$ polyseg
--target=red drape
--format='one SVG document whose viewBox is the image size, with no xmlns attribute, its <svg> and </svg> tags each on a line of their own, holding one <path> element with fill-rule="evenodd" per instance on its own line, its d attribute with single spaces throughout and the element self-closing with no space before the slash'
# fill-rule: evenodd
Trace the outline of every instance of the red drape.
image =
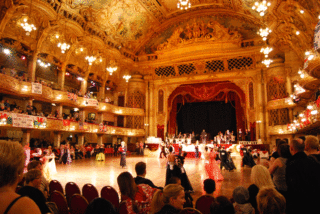
<svg viewBox="0 0 320 214">
<path fill-rule="evenodd" d="M 238 86 L 231 82 L 216 82 L 212 83 L 204 83 L 194 84 L 182 85 L 175 89 L 169 97 L 168 100 L 168 112 L 170 116 L 168 126 L 168 133 L 172 134 L 176 133 L 176 126 L 177 104 L 180 103 L 200 102 L 211 101 L 226 101 L 224 102 L 234 101 L 236 110 L 237 124 L 237 129 L 245 130 L 245 117 L 244 113 L 245 105 L 245 95 L 243 91 Z"/>
<path fill-rule="evenodd" d="M 164 125 L 159 125 L 158 123 L 157 128 L 157 136 L 158 138 L 162 138 L 163 141 L 164 139 Z"/>
</svg>

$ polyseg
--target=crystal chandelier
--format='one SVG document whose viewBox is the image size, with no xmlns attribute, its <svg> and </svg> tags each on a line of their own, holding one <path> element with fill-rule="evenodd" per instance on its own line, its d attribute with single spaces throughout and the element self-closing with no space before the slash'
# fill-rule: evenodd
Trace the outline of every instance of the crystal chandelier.
<svg viewBox="0 0 320 214">
<path fill-rule="evenodd" d="M 253 5 L 252 9 L 257 11 L 260 15 L 260 16 L 264 16 L 265 14 L 265 12 L 271 4 L 271 3 L 266 1 L 266 0 L 261 1 L 263 2 L 255 2 L 254 7 Z"/>
<path fill-rule="evenodd" d="M 105 69 L 110 73 L 110 76 L 112 76 L 113 72 L 117 70 L 117 67 L 112 67 L 110 66 Z"/>
<path fill-rule="evenodd" d="M 26 35 L 29 36 L 33 30 L 37 30 L 37 29 L 34 24 L 32 24 L 28 23 L 28 17 L 23 17 L 21 21 L 20 22 L 20 26 L 26 31 Z"/>
<path fill-rule="evenodd" d="M 269 28 L 262 29 L 264 28 L 260 28 L 258 33 L 263 39 L 263 41 L 266 41 L 267 40 L 267 36 L 272 32 Z"/>
<path fill-rule="evenodd" d="M 68 50 L 70 47 L 70 45 L 66 43 L 67 42 L 61 43 L 59 41 L 58 46 L 61 50 L 62 53 L 65 53 L 67 49 Z"/>
<path fill-rule="evenodd" d="M 131 75 L 124 75 L 123 77 L 126 81 L 127 83 L 131 77 Z"/>
<path fill-rule="evenodd" d="M 179 0 L 177 4 L 177 8 L 183 10 L 188 10 L 186 9 L 191 8 L 191 4 L 189 0 Z"/>
<path fill-rule="evenodd" d="M 268 54 L 273 50 L 273 48 L 267 47 L 266 48 L 262 48 L 260 52 L 264 54 L 265 54 L 265 58 L 268 58 Z"/>
<path fill-rule="evenodd" d="M 37 61 L 40 66 L 46 68 L 50 66 L 52 65 L 50 63 L 46 63 L 42 61 L 39 59 Z"/>
<path fill-rule="evenodd" d="M 269 65 L 274 61 L 270 59 L 266 59 L 261 62 L 267 67 L 271 66 Z"/>
<path fill-rule="evenodd" d="M 84 58 L 88 61 L 89 65 L 93 65 L 92 64 L 96 59 L 96 57 L 94 56 L 87 56 Z"/>
</svg>

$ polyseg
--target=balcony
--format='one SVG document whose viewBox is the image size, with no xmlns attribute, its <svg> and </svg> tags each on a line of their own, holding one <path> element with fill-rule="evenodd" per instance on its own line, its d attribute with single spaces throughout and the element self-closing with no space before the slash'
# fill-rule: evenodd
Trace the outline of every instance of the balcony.
<svg viewBox="0 0 320 214">
<path fill-rule="evenodd" d="M 289 108 L 293 108 L 297 105 L 293 103 L 292 98 L 288 97 L 290 98 L 284 98 L 280 99 L 272 100 L 267 103 L 267 110 L 278 109 Z"/>
</svg>

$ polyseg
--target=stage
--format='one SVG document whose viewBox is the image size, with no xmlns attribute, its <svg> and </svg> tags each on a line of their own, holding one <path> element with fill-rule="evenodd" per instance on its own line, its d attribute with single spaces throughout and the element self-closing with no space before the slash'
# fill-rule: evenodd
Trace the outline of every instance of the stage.
<svg viewBox="0 0 320 214">
<path fill-rule="evenodd" d="M 72 181 L 77 183 L 81 189 L 84 184 L 89 183 L 95 185 L 100 193 L 102 187 L 109 185 L 115 188 L 119 193 L 119 189 L 117 183 L 117 177 L 121 172 L 128 171 L 135 177 L 136 175 L 134 169 L 136 163 L 140 161 L 146 162 L 147 166 L 147 173 L 146 178 L 150 179 L 158 186 L 163 186 L 165 182 L 166 164 L 166 159 L 160 159 L 156 157 L 137 156 L 127 157 L 127 169 L 123 169 L 119 166 L 120 157 L 106 157 L 106 162 L 95 161 L 94 158 L 89 159 L 75 160 L 69 165 L 56 164 L 58 173 L 52 178 L 59 180 L 64 187 L 67 182 Z M 239 157 L 233 157 L 237 169 L 232 172 L 224 170 L 221 172 L 224 177 L 224 181 L 216 183 L 217 189 L 214 196 L 224 195 L 231 199 L 234 188 L 240 185 L 247 187 L 251 184 L 250 177 L 251 168 L 240 168 L 241 158 Z M 188 158 L 185 162 L 185 168 L 195 192 L 192 195 L 194 201 L 203 194 L 203 182 L 207 177 L 204 168 L 204 161 L 200 159 Z"/>
</svg>

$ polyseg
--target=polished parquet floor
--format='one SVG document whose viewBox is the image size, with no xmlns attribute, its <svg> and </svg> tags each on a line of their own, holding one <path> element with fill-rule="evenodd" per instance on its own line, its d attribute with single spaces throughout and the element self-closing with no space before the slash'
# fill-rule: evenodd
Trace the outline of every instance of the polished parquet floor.
<svg viewBox="0 0 320 214">
<path fill-rule="evenodd" d="M 52 178 L 61 182 L 63 186 L 70 181 L 76 182 L 81 189 L 84 184 L 89 183 L 95 185 L 100 193 L 102 187 L 109 185 L 115 188 L 120 194 L 117 182 L 117 177 L 121 172 L 128 171 L 135 177 L 136 175 L 134 167 L 137 162 L 142 161 L 146 162 L 147 166 L 147 173 L 146 177 L 154 182 L 155 185 L 160 186 L 164 186 L 166 169 L 166 159 L 161 159 L 153 157 L 131 156 L 127 157 L 127 168 L 121 168 L 119 164 L 120 162 L 120 156 L 116 157 L 106 157 L 106 161 L 97 161 L 93 158 L 89 159 L 74 160 L 70 165 L 64 165 L 57 163 L 57 174 Z M 232 172 L 226 170 L 222 170 L 222 174 L 225 180 L 216 183 L 216 190 L 214 194 L 215 197 L 222 195 L 232 198 L 232 193 L 234 188 L 240 185 L 246 187 L 250 186 L 250 178 L 251 168 L 240 166 L 241 162 L 241 157 L 236 155 L 233 159 L 237 169 Z M 184 166 L 190 181 L 194 189 L 194 193 L 192 195 L 194 201 L 204 193 L 203 188 L 203 182 L 207 177 L 204 167 L 204 160 L 190 158 L 185 161 Z"/>
</svg>

